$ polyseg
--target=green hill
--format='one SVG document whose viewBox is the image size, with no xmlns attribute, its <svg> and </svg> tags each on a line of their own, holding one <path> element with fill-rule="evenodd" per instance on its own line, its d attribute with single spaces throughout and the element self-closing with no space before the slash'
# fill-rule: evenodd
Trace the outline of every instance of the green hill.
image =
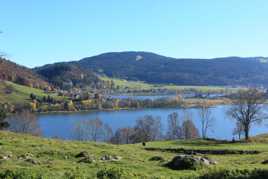
<svg viewBox="0 0 268 179">
<path fill-rule="evenodd" d="M 163 141 L 147 143 L 146 148 L 153 148 L 157 150 L 153 151 L 147 150 L 140 144 L 124 145 L 113 145 L 109 144 L 88 142 L 66 141 L 51 139 L 44 139 L 27 135 L 17 134 L 9 132 L 0 131 L 0 178 L 47 178 L 51 179 L 56 178 L 96 178 L 98 172 L 100 178 L 100 174 L 117 174 L 118 179 L 121 174 L 123 178 L 203 178 L 225 178 L 233 178 L 230 176 L 235 176 L 239 178 L 256 178 L 260 176 L 267 176 L 268 165 L 261 162 L 268 159 L 268 151 L 267 136 L 263 136 L 255 139 L 255 142 L 247 143 L 229 143 L 217 141 L 194 140 L 190 141 L 179 140 L 177 141 Z M 172 170 L 164 166 L 164 164 L 178 154 L 164 151 L 169 148 L 174 149 L 179 148 L 201 150 L 222 150 L 235 151 L 235 154 L 218 155 L 214 154 L 199 155 L 208 157 L 218 162 L 216 165 L 208 166 L 195 170 Z M 99 159 L 106 155 L 118 156 L 123 158 L 118 161 L 103 161 Z M 96 161 L 86 160 L 82 161 L 80 157 L 75 156 L 82 152 L 86 153 Z M 261 154 L 242 154 L 237 150 L 246 150 L 250 151 L 257 150 Z M 164 161 L 149 161 L 154 156 L 162 157 Z"/>
<path fill-rule="evenodd" d="M 43 90 L 30 87 L 22 85 L 17 84 L 12 82 L 6 81 L 0 81 L 0 103 L 9 103 L 13 104 L 18 103 L 22 103 L 27 102 L 30 98 L 30 94 L 32 93 L 39 97 L 47 96 L 48 94 L 43 91 Z M 55 94 L 50 94 L 51 96 L 55 96 Z"/>
</svg>

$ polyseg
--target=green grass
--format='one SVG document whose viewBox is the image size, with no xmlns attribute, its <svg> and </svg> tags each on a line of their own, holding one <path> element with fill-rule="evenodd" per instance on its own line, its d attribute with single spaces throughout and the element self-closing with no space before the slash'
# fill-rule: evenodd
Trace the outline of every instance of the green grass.
<svg viewBox="0 0 268 179">
<path fill-rule="evenodd" d="M 144 90 L 159 89 L 178 90 L 196 90 L 202 92 L 222 92 L 226 90 L 227 90 L 230 92 L 232 92 L 238 90 L 238 88 L 234 88 L 218 86 L 181 86 L 175 85 L 169 84 L 171 85 L 155 84 L 151 84 L 140 81 L 129 81 L 121 79 L 105 77 L 101 77 L 102 80 L 106 81 L 110 81 L 112 80 L 115 84 L 115 85 L 120 87 L 121 88 L 128 88 L 134 90 Z"/>
<path fill-rule="evenodd" d="M 246 169 L 251 170 L 255 168 L 268 170 L 268 165 L 260 164 L 263 160 L 268 159 L 268 149 L 267 136 L 263 136 L 251 143 L 239 143 L 229 144 L 210 141 L 198 140 L 186 141 L 182 140 L 174 141 L 166 141 L 152 142 L 148 143 L 146 147 L 155 147 L 166 148 L 170 147 L 179 148 L 183 147 L 193 149 L 217 149 L 252 150 L 259 150 L 263 153 L 254 155 L 209 155 L 207 156 L 219 162 L 216 166 L 211 166 L 197 170 L 186 170 L 180 171 L 170 170 L 162 165 L 166 162 L 160 163 L 157 161 L 148 161 L 152 156 L 162 156 L 167 162 L 177 154 L 172 153 L 153 151 L 145 151 L 141 144 L 125 145 L 114 145 L 102 143 L 69 141 L 65 141 L 52 139 L 44 139 L 27 135 L 22 135 L 2 131 L 0 134 L 0 155 L 12 154 L 11 159 L 0 162 L 0 175 L 8 170 L 21 175 L 26 176 L 42 175 L 45 178 L 68 178 L 67 175 L 76 178 L 96 178 L 97 172 L 104 169 L 119 168 L 123 171 L 128 178 L 186 178 L 192 178 L 200 176 L 209 171 L 214 171 L 218 169 L 235 170 L 241 170 Z M 83 163 L 77 163 L 78 159 L 73 156 L 82 151 L 86 151 L 91 154 L 97 159 L 96 163 L 89 164 Z M 104 162 L 97 160 L 105 154 L 116 155 L 123 157 L 121 161 L 115 162 Z M 40 164 L 32 164 L 18 158 L 25 153 L 32 153 L 34 159 L 40 162 Z"/>
<path fill-rule="evenodd" d="M 6 81 L 1 81 L 0 84 L 0 101 L 3 103 L 13 103 L 11 104 L 17 103 L 21 103 L 26 102 L 29 100 L 31 92 L 32 93 L 36 95 L 36 96 L 41 97 L 45 96 L 50 95 L 54 97 L 57 97 L 56 94 L 49 94 L 44 92 L 43 90 L 17 84 L 12 82 Z M 5 90 L 7 87 L 11 87 L 13 89 L 11 94 L 6 94 Z"/>
</svg>

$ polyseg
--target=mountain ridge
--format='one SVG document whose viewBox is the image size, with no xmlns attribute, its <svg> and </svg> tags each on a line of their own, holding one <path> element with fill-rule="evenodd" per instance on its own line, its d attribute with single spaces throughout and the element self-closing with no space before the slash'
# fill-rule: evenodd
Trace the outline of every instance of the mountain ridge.
<svg viewBox="0 0 268 179">
<path fill-rule="evenodd" d="M 89 57 L 82 58 L 81 60 L 69 62 L 63 62 L 64 64 L 75 65 L 86 71 L 91 71 L 99 75 L 135 81 L 143 81 L 149 83 L 183 85 L 202 85 L 237 86 L 268 86 L 268 58 L 260 56 L 258 57 L 239 57 L 235 56 L 211 58 L 207 59 L 203 58 L 179 58 L 169 57 L 150 52 L 138 51 L 126 51 L 124 52 L 109 52 Z M 36 72 L 38 72 L 40 68 L 36 68 Z"/>
</svg>

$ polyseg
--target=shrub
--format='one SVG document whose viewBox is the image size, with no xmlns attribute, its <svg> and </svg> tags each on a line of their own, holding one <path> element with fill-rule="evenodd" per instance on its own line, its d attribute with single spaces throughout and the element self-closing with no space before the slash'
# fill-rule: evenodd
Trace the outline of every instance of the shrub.
<svg viewBox="0 0 268 179">
<path fill-rule="evenodd" d="M 123 177 L 123 171 L 121 169 L 117 168 L 112 168 L 108 169 L 103 169 L 97 172 L 97 178 L 100 179 L 119 179 Z"/>
<path fill-rule="evenodd" d="M 31 179 L 41 179 L 42 177 L 41 175 L 28 170 L 22 170 L 14 171 L 10 170 L 6 170 L 0 173 L 0 179 L 26 179 L 24 178 Z"/>
<path fill-rule="evenodd" d="M 268 170 L 260 169 L 255 169 L 251 170 L 246 169 L 242 170 L 220 170 L 207 173 L 200 177 L 200 179 L 216 179 L 214 178 L 221 179 L 261 179 L 268 178 Z"/>
</svg>

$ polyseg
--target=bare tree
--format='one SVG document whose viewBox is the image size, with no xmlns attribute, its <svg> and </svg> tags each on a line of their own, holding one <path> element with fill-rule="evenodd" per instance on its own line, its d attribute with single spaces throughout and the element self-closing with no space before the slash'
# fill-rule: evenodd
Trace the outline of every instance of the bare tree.
<svg viewBox="0 0 268 179">
<path fill-rule="evenodd" d="M 36 115 L 26 110 L 24 110 L 14 115 L 9 118 L 8 117 L 8 122 L 10 126 L 9 125 L 9 130 L 20 133 L 28 133 L 34 135 L 40 135 L 41 133 L 41 132 Z"/>
<path fill-rule="evenodd" d="M 98 118 L 95 119 L 87 120 L 78 121 L 75 125 L 74 131 L 75 139 L 84 141 L 87 140 L 91 140 L 95 141 L 103 139 L 103 125 L 102 121 Z"/>
<path fill-rule="evenodd" d="M 167 138 L 172 140 L 177 139 L 182 137 L 182 130 L 180 125 L 178 113 L 174 112 L 174 113 L 169 114 L 168 119 L 168 125 Z"/>
<path fill-rule="evenodd" d="M 202 100 L 202 102 L 200 104 L 199 113 L 201 124 L 201 131 L 202 137 L 203 139 L 207 138 L 207 133 L 209 129 L 213 126 L 214 116 L 213 118 L 211 109 L 210 105 L 207 102 L 206 100 Z"/>
<path fill-rule="evenodd" d="M 147 115 L 137 120 L 134 129 L 134 133 L 131 137 L 131 138 L 135 143 L 142 142 L 153 141 L 160 138 L 161 136 L 161 122 L 159 117 L 154 117 L 150 115 Z"/>
<path fill-rule="evenodd" d="M 132 128 L 126 127 L 128 128 L 121 128 L 116 131 L 114 135 L 111 139 L 111 142 L 114 144 L 128 144 L 132 143 L 131 137 L 134 133 L 134 129 Z"/>
<path fill-rule="evenodd" d="M 88 120 L 84 120 L 76 122 L 74 129 L 74 137 L 76 140 L 87 141 L 85 140 L 100 141 L 110 141 L 111 137 L 113 136 L 113 132 L 111 128 L 108 124 L 103 124 L 103 122 L 98 118 L 94 119 Z"/>
<path fill-rule="evenodd" d="M 254 123 L 260 123 L 265 119 L 267 119 L 267 114 L 266 116 L 263 112 L 263 104 L 265 100 L 264 93 L 259 91 L 256 89 L 250 89 L 246 90 L 240 90 L 237 94 L 233 100 L 233 104 L 231 108 L 227 112 L 230 117 L 235 120 L 241 124 L 244 131 L 245 139 L 247 140 L 249 139 L 249 135 L 250 129 Z"/>
<path fill-rule="evenodd" d="M 113 135 L 113 131 L 111 127 L 107 124 L 104 124 L 103 127 L 103 137 L 104 141 L 109 142 L 111 139 Z"/>
<path fill-rule="evenodd" d="M 233 135 L 238 135 L 238 139 L 240 140 L 242 135 L 244 132 L 243 126 L 238 120 L 236 123 L 236 126 L 233 131 Z"/>
</svg>

